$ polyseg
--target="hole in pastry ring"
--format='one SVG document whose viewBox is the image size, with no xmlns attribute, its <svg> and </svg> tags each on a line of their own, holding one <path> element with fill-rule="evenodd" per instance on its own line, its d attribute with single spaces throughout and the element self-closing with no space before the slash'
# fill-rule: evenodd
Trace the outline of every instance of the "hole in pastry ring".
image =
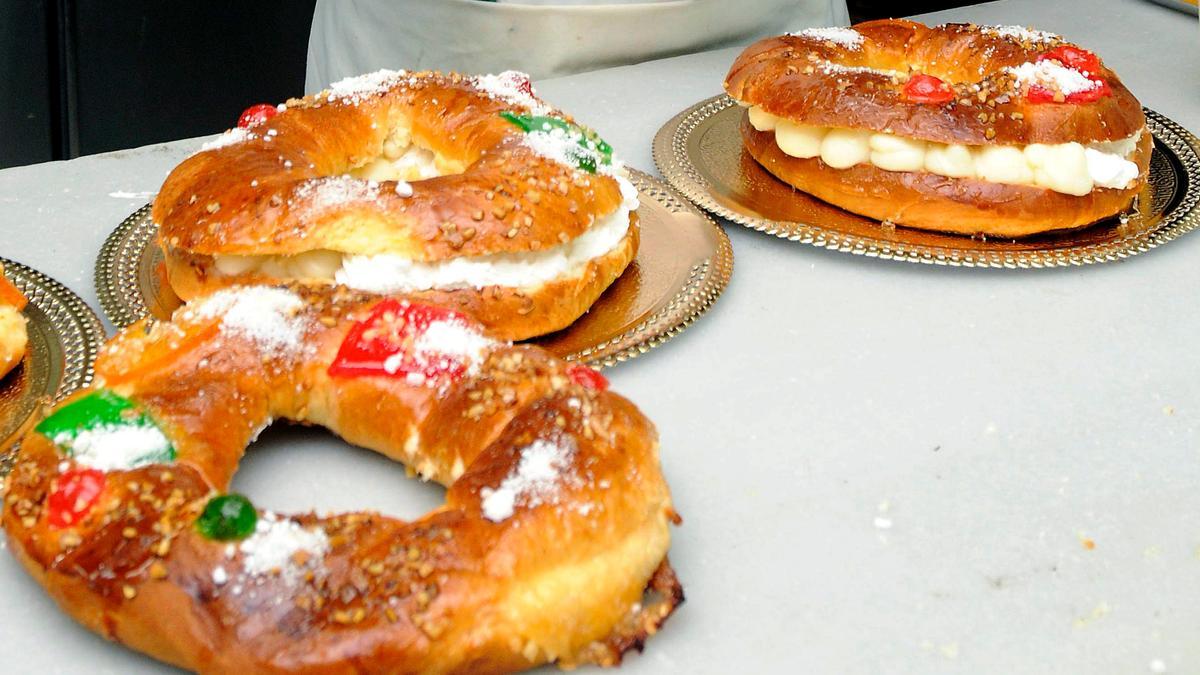
<svg viewBox="0 0 1200 675">
<path fill-rule="evenodd" d="M 519 73 L 474 77 L 428 72 L 381 71 L 335 84 L 329 91 L 286 102 L 281 112 L 247 128 L 234 129 L 173 169 L 154 200 L 152 217 L 159 226 L 168 279 L 184 301 L 227 285 L 305 280 L 302 274 L 262 272 L 220 275 L 214 267 L 214 256 L 284 256 L 328 252 L 348 256 L 393 255 L 423 264 L 506 254 L 521 256 L 557 250 L 611 217 L 618 218 L 635 203 L 635 191 L 608 150 L 583 159 L 579 144 L 546 142 L 551 133 L 529 133 L 502 113 L 523 117 L 550 117 L 581 133 L 591 133 L 534 97 Z M 563 328 L 581 315 L 626 268 L 637 250 L 636 222 L 615 247 L 548 281 L 498 285 L 474 278 L 443 286 L 402 288 L 438 303 L 449 302 L 475 315 L 504 338 L 519 339 Z M 346 173 L 383 158 L 398 144 L 432 153 L 442 175 L 413 182 L 356 178 Z"/>
<path fill-rule="evenodd" d="M 134 324 L 111 340 L 97 361 L 95 385 L 56 407 L 25 439 L 7 485 L 3 517 L 13 553 L 67 611 L 92 630 L 157 658 L 195 671 L 254 672 L 353 665 L 363 671 L 516 670 L 551 661 L 612 663 L 654 631 L 683 597 L 665 559 L 674 512 L 658 461 L 656 431 L 630 402 L 606 390 L 603 378 L 537 349 L 490 340 L 475 322 L 450 310 L 403 300 L 299 288 L 250 287 L 225 290 L 177 311 L 171 322 Z M 352 442 L 398 459 L 425 477 L 447 485 L 446 504 L 410 523 L 374 513 L 285 516 L 257 510 L 241 497 L 224 495 L 244 448 L 274 416 L 327 427 Z"/>
</svg>

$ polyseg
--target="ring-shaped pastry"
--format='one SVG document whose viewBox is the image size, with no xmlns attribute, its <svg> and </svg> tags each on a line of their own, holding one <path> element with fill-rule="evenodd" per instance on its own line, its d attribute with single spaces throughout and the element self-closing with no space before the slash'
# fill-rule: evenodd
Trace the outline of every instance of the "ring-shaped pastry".
<svg viewBox="0 0 1200 675">
<path fill-rule="evenodd" d="M 380 71 L 334 84 L 329 90 L 244 116 L 245 126 L 231 130 L 173 169 L 152 205 L 169 284 L 184 301 L 228 285 L 291 282 L 340 285 L 376 293 L 401 293 L 470 313 L 502 339 L 522 339 L 564 328 L 585 312 L 632 261 L 638 245 L 637 194 L 607 142 L 534 96 L 529 80 L 520 73 L 466 77 L 428 72 Z"/>
<path fill-rule="evenodd" d="M 234 287 L 178 309 L 171 322 L 134 324 L 110 341 L 97 361 L 95 384 L 59 405 L 26 436 L 6 485 L 3 519 L 13 553 L 68 614 L 104 637 L 187 669 L 205 672 L 278 673 L 486 672 L 518 670 L 549 662 L 611 664 L 654 632 L 683 598 L 666 558 L 674 510 L 659 464 L 656 429 L 629 401 L 606 390 L 605 378 L 584 366 L 568 364 L 539 349 L 491 339 L 466 315 L 409 300 L 304 288 Z M 275 418 L 325 426 L 349 441 L 398 459 L 420 475 L 448 486 L 445 505 L 410 523 L 372 512 L 290 516 L 257 509 L 244 497 L 226 492 L 246 446 Z"/>
<path fill-rule="evenodd" d="M 894 224 L 963 234 L 1014 237 L 1087 225 L 1125 210 L 1147 180 L 1152 141 L 1139 101 L 1095 55 L 1049 33 L 1016 27 L 949 24 L 932 28 L 906 20 L 880 20 L 845 28 L 820 28 L 764 39 L 743 51 L 724 80 L 727 93 L 748 109 L 741 129 L 745 148 L 758 163 L 787 184 L 849 211 Z"/>
</svg>

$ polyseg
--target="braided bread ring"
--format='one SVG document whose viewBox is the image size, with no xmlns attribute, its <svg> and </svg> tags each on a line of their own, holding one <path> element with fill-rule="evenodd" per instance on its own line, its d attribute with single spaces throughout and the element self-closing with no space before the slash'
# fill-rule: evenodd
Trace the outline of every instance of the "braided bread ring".
<svg viewBox="0 0 1200 675">
<path fill-rule="evenodd" d="M 72 397 L 25 438 L 8 482 L 2 520 L 14 554 L 67 612 L 93 631 L 169 663 L 203 672 L 273 673 L 488 672 L 519 670 L 545 663 L 614 662 L 656 629 L 683 597 L 665 559 L 674 512 L 658 460 L 655 428 L 630 402 L 597 386 L 598 375 L 555 359 L 537 348 L 490 341 L 471 320 L 438 308 L 348 293 L 260 288 L 225 290 L 177 311 L 171 322 L 135 324 L 116 336 L 101 352 L 93 388 Z M 447 485 L 446 505 L 411 523 L 373 513 L 286 516 L 235 509 L 238 498 L 223 496 L 246 445 L 274 416 L 328 427 L 349 441 L 404 462 L 425 477 Z M 353 369 L 373 367 L 346 347 L 395 338 L 402 347 L 378 374 L 356 376 Z M 81 403 L 121 410 L 102 426 L 81 426 Z M 258 519 L 250 530 L 236 531 L 242 518 Z M 421 345 L 436 334 L 440 353 Z M 648 587 L 655 599 L 641 603 Z"/>
<path fill-rule="evenodd" d="M 382 71 L 338 83 L 326 92 L 287 102 L 279 113 L 248 129 L 235 129 L 176 167 L 164 182 L 152 208 L 171 286 L 185 301 L 227 285 L 284 282 L 337 283 L 372 292 L 405 294 L 472 313 L 502 339 L 520 339 L 561 329 L 579 317 L 627 267 L 637 251 L 636 190 L 623 176 L 620 162 L 576 144 L 584 130 L 533 96 L 528 80 L 516 73 L 468 78 L 453 74 Z M 552 117 L 572 131 L 527 132 L 501 113 Z"/>
<path fill-rule="evenodd" d="M 929 28 L 909 20 L 882 20 L 860 24 L 851 29 L 817 29 L 765 39 L 747 48 L 732 65 L 724 85 L 730 96 L 749 108 L 742 132 L 747 152 L 779 179 L 832 204 L 881 221 L 955 233 L 1015 237 L 1088 225 L 1126 209 L 1147 178 L 1152 140 L 1139 102 L 1095 56 L 1052 34 L 1017 28 L 951 24 Z"/>
</svg>

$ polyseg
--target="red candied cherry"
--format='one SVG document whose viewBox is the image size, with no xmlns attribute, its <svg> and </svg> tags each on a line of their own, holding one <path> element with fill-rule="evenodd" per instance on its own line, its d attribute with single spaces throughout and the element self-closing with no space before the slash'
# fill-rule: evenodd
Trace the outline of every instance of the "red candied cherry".
<svg viewBox="0 0 1200 675">
<path fill-rule="evenodd" d="M 521 92 L 532 97 L 534 94 L 531 81 L 528 76 L 523 73 L 512 72 L 510 76 L 510 79 L 517 89 Z"/>
<path fill-rule="evenodd" d="M 328 371 L 332 376 L 385 375 L 404 377 L 415 376 L 439 382 L 454 380 L 465 374 L 473 361 L 480 358 L 489 341 L 475 330 L 463 315 L 449 309 L 437 306 L 404 302 L 389 298 L 378 303 L 365 318 L 354 325 L 348 333 Z M 437 335 L 425 340 L 432 325 L 438 327 Z"/>
<path fill-rule="evenodd" d="M 953 100 L 955 96 L 953 92 L 941 79 L 931 75 L 918 73 L 911 76 L 903 88 L 903 95 L 909 102 L 928 104 L 941 104 Z"/>
<path fill-rule="evenodd" d="M 567 370 L 567 375 L 573 382 L 586 388 L 598 391 L 603 391 L 608 388 L 609 384 L 608 380 L 598 371 L 585 365 L 579 364 L 571 364 Z"/>
<path fill-rule="evenodd" d="M 1099 73 L 1100 61 L 1093 52 L 1069 45 L 1062 45 L 1044 53 L 1038 56 L 1036 61 L 1054 60 L 1059 62 L 1068 68 L 1086 73 L 1095 74 Z"/>
<path fill-rule="evenodd" d="M 241 113 L 237 125 L 240 128 L 248 128 L 256 126 L 265 122 L 277 114 L 278 110 L 274 105 L 263 103 L 251 106 Z"/>
<path fill-rule="evenodd" d="M 105 476 L 103 472 L 90 468 L 79 468 L 67 471 L 57 478 L 53 490 L 47 499 L 48 519 L 51 526 L 57 528 L 65 528 L 75 525 L 87 515 L 97 502 L 105 484 Z"/>
<path fill-rule="evenodd" d="M 531 80 L 527 74 L 523 72 L 512 70 L 508 70 L 495 76 L 503 85 L 510 87 L 525 95 L 534 96 Z"/>
</svg>

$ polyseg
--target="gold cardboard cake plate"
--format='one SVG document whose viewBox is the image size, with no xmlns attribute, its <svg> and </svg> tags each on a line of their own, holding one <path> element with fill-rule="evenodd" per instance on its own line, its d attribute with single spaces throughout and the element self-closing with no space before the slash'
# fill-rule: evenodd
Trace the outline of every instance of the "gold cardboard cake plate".
<svg viewBox="0 0 1200 675">
<path fill-rule="evenodd" d="M 630 170 L 630 177 L 639 191 L 641 239 L 637 256 L 624 273 L 583 316 L 565 330 L 531 340 L 561 357 L 598 367 L 609 366 L 640 355 L 677 335 L 708 309 L 725 288 L 732 271 L 732 249 L 725 233 L 706 215 L 668 185 L 640 171 Z M 157 230 L 147 205 L 127 218 L 110 234 L 102 248 L 95 266 L 95 285 L 103 312 L 118 329 L 145 317 L 167 318 L 181 303 L 164 280 L 162 253 L 154 241 Z"/>
<path fill-rule="evenodd" d="M 5 274 L 26 297 L 28 303 L 23 313 L 27 320 L 28 346 L 22 362 L 0 380 L 0 476 L 7 475 L 18 442 L 29 425 L 34 422 L 41 407 L 59 400 L 91 382 L 93 361 L 104 338 L 104 330 L 98 317 L 77 295 L 56 281 L 22 264 L 0 258 Z"/>
<path fill-rule="evenodd" d="M 1148 182 L 1136 200 L 1134 211 L 1121 218 L 1112 218 L 1085 228 L 1016 239 L 970 237 L 892 226 L 842 210 L 799 191 L 768 173 L 743 148 L 739 127 L 744 110 L 725 94 L 698 103 L 669 120 L 657 133 L 653 148 L 654 161 L 670 183 L 698 205 L 736 223 L 780 237 L 824 248 L 873 257 L 939 265 L 1005 268 L 1052 267 L 1115 261 L 1152 249 L 1195 229 L 1200 222 L 1200 139 L 1160 114 L 1146 109 L 1147 124 L 1155 140 Z"/>
</svg>

